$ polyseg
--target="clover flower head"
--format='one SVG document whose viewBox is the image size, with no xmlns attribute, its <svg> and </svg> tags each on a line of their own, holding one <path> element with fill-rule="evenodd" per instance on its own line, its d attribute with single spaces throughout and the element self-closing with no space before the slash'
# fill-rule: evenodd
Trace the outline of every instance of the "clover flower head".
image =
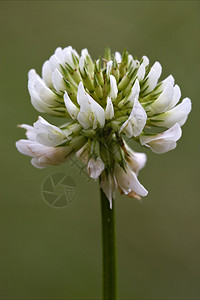
<svg viewBox="0 0 200 300">
<path fill-rule="evenodd" d="M 39 168 L 43 168 L 52 165 L 58 165 L 68 160 L 70 156 L 75 154 L 87 167 L 88 175 L 96 180 L 100 177 L 100 185 L 110 202 L 110 207 L 117 188 L 121 193 L 139 199 L 149 193 L 138 180 L 137 176 L 139 171 L 146 164 L 146 154 L 134 152 L 125 141 L 130 139 L 135 141 L 157 153 L 163 153 L 175 148 L 177 140 L 181 137 L 181 126 L 185 123 L 191 108 L 191 100 L 187 97 L 180 102 L 181 92 L 172 75 L 159 82 L 162 70 L 160 63 L 156 62 L 150 67 L 149 59 L 145 56 L 139 61 L 125 50 L 122 55 L 118 51 L 112 56 L 110 49 L 106 48 L 104 57 L 93 61 L 87 49 L 83 49 L 80 55 L 70 46 L 63 49 L 57 48 L 54 54 L 42 66 L 42 78 L 34 70 L 30 70 L 28 76 L 28 87 L 33 107 L 40 112 L 63 118 L 64 124 L 59 127 L 52 125 L 41 117 L 31 126 L 23 124 L 19 126 L 26 130 L 27 139 L 17 141 L 16 146 L 20 152 L 31 157 L 33 165 Z"/>
</svg>

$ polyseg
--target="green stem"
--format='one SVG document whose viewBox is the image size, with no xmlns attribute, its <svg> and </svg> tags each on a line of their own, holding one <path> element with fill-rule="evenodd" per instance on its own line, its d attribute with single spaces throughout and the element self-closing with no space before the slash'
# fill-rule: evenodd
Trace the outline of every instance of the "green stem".
<svg viewBox="0 0 200 300">
<path fill-rule="evenodd" d="M 115 234 L 115 221 L 114 200 L 112 204 L 112 209 L 110 209 L 110 204 L 104 192 L 100 188 L 101 198 L 101 203 L 102 225 L 102 240 L 103 262 L 103 300 L 113 300 L 117 299 L 117 278 L 116 257 Z"/>
</svg>

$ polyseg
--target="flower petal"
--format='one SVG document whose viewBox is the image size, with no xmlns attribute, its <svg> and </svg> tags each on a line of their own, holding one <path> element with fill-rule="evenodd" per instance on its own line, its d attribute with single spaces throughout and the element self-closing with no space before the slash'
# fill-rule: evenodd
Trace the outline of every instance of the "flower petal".
<svg viewBox="0 0 200 300">
<path fill-rule="evenodd" d="M 26 135 L 28 139 L 32 141 L 36 141 L 36 134 L 33 126 L 31 126 L 26 124 L 22 124 L 17 126 L 26 130 Z"/>
<path fill-rule="evenodd" d="M 79 109 L 77 107 L 72 101 L 68 95 L 66 91 L 65 90 L 64 97 L 64 102 L 68 112 L 72 118 L 73 119 L 77 119 L 78 113 L 79 113 Z"/>
<path fill-rule="evenodd" d="M 107 176 L 105 172 L 104 171 L 101 175 L 101 187 L 110 203 L 110 209 L 112 209 L 112 199 L 116 198 L 115 197 L 115 194 L 117 186 L 117 183 L 115 177 L 114 177 L 109 173 Z"/>
<path fill-rule="evenodd" d="M 179 86 L 177 85 L 175 85 L 174 88 L 173 96 L 170 103 L 168 107 L 168 110 L 174 107 L 175 107 L 175 106 L 179 101 L 181 97 L 181 91 Z"/>
<path fill-rule="evenodd" d="M 161 113 L 165 111 L 168 107 L 172 100 L 173 95 L 174 91 L 173 85 L 169 82 L 166 86 L 163 91 L 157 99 L 152 103 L 148 106 L 146 108 L 147 114 L 150 115 Z"/>
<path fill-rule="evenodd" d="M 117 97 L 118 92 L 117 83 L 115 77 L 112 75 L 110 75 L 110 88 L 109 97 L 113 100 L 115 100 Z"/>
<path fill-rule="evenodd" d="M 138 136 L 142 131 L 146 123 L 147 116 L 145 111 L 141 104 L 140 103 L 137 98 L 135 98 L 133 108 L 129 117 L 121 127 L 119 132 L 124 132 L 128 138 L 131 138 L 133 136 Z M 132 128 L 132 130 L 130 130 L 130 129 L 130 124 Z"/>
<path fill-rule="evenodd" d="M 145 88 L 145 94 L 147 94 L 152 91 L 153 91 L 157 84 L 158 80 L 160 77 L 162 72 L 162 68 L 159 62 L 155 62 L 155 63 L 152 67 L 147 77 L 147 80 L 143 87 L 143 91 Z"/>
<path fill-rule="evenodd" d="M 79 84 L 77 96 L 77 102 L 79 103 L 80 107 L 80 111 L 77 117 L 78 120 L 82 127 L 86 129 L 90 127 L 94 129 L 96 129 L 98 125 L 102 128 L 104 126 L 105 122 L 105 114 L 104 110 L 85 90 L 82 82 L 79 83 Z"/>
<path fill-rule="evenodd" d="M 98 179 L 103 170 L 104 170 L 105 166 L 103 162 L 100 157 L 97 157 L 97 159 L 91 158 L 88 163 L 87 168 L 89 174 L 91 178 L 96 179 Z"/>
<path fill-rule="evenodd" d="M 167 112 L 155 116 L 150 118 L 151 125 L 155 123 L 156 126 L 166 127 L 168 128 L 172 127 L 175 123 L 179 123 L 180 126 L 184 125 L 185 121 L 186 122 L 189 112 L 190 114 L 191 108 L 191 101 L 189 98 L 185 98 L 181 103 L 168 111 L 165 111 Z"/>
<path fill-rule="evenodd" d="M 137 174 L 145 165 L 147 160 L 147 157 L 145 153 L 141 153 L 133 151 L 124 140 L 125 148 L 124 152 L 128 154 L 125 158 L 127 163 L 132 171 L 133 171 Z"/>
<path fill-rule="evenodd" d="M 66 88 L 66 87 L 63 76 L 62 75 L 58 70 L 59 69 L 55 69 L 52 74 L 52 79 L 53 85 L 56 91 L 59 92 L 64 92 Z"/>
<path fill-rule="evenodd" d="M 53 87 L 52 80 L 52 71 L 49 61 L 45 61 L 42 67 L 42 77 L 46 85 L 51 88 Z"/>
<path fill-rule="evenodd" d="M 110 97 L 107 97 L 107 103 L 105 111 L 105 116 L 106 120 L 112 119 L 114 116 L 114 110 L 112 102 Z"/>
<path fill-rule="evenodd" d="M 113 63 L 113 61 L 111 60 L 107 62 L 106 72 L 107 78 L 109 78 L 111 71 Z"/>
<path fill-rule="evenodd" d="M 137 178 L 136 174 L 127 167 L 126 168 L 126 172 L 118 165 L 120 164 L 115 163 L 114 172 L 117 182 L 118 185 L 122 190 L 125 194 L 129 194 L 132 190 L 133 191 L 142 197 L 147 195 L 148 193 L 148 192 L 140 183 Z"/>
<path fill-rule="evenodd" d="M 118 64 L 121 63 L 122 59 L 121 55 L 117 50 L 115 53 L 115 58 Z"/>
<path fill-rule="evenodd" d="M 178 123 L 166 131 L 158 134 L 156 135 L 144 136 L 144 135 L 140 137 L 140 142 L 141 144 L 151 148 L 152 151 L 156 153 L 164 153 L 169 151 L 175 148 L 176 146 L 176 141 L 179 140 L 182 134 L 182 131 L 180 126 Z"/>
<path fill-rule="evenodd" d="M 41 117 L 39 117 L 37 122 L 34 123 L 34 128 L 36 135 L 36 137 L 37 141 L 43 145 L 51 147 L 52 146 L 56 146 L 62 143 L 66 140 L 66 136 L 63 134 L 62 130 L 55 126 L 49 123 Z"/>
</svg>

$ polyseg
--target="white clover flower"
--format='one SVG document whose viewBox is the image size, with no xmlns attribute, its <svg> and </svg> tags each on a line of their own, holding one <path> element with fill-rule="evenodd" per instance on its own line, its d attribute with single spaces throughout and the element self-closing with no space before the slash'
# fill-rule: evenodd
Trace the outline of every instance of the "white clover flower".
<svg viewBox="0 0 200 300">
<path fill-rule="evenodd" d="M 59 127 L 52 125 L 41 117 L 35 122 L 33 127 L 24 124 L 19 127 L 26 129 L 27 140 L 20 140 L 15 144 L 21 153 L 32 157 L 32 164 L 40 168 L 60 164 L 68 160 L 71 155 L 75 154 L 86 166 L 90 177 L 96 180 L 100 177 L 100 184 L 112 207 L 112 201 L 118 188 L 121 193 L 138 199 L 147 195 L 147 191 L 137 179 L 139 170 L 143 168 L 146 162 L 146 154 L 134 152 L 125 141 L 126 138 L 131 139 L 150 149 L 156 153 L 163 153 L 175 148 L 182 134 L 181 127 L 186 121 L 191 109 L 191 100 L 187 97 L 180 103 L 181 92 L 172 75 L 159 82 L 162 70 L 160 63 L 156 62 L 150 67 L 148 58 L 144 55 L 140 62 L 125 50 L 122 55 L 118 51 L 112 56 L 110 50 L 106 48 L 104 58 L 93 61 L 87 49 L 83 49 L 80 55 L 70 46 L 63 49 L 58 47 L 54 54 L 43 65 L 41 78 L 34 69 L 29 71 L 28 80 L 28 88 L 33 106 L 40 112 L 59 117 L 66 118 L 65 124 Z M 154 131 L 155 127 L 160 128 L 160 132 Z"/>
</svg>

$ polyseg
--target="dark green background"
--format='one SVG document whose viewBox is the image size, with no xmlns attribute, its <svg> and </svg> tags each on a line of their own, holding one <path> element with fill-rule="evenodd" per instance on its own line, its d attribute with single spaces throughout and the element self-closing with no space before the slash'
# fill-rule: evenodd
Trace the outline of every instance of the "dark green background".
<svg viewBox="0 0 200 300">
<path fill-rule="evenodd" d="M 148 161 L 145 168 L 140 174 L 139 179 L 149 191 L 149 195 L 141 202 L 118 194 L 116 198 L 117 242 L 120 299 L 200 299 L 200 232 L 199 161 L 199 85 L 200 49 L 199 36 L 200 14 L 200 2 L 196 1 L 107 1 L 76 1 L 72 2 L 46 1 L 0 1 L 0 42 L 1 128 L 1 159 L 0 246 L 0 299 L 101 299 L 101 234 L 99 192 L 97 183 L 88 183 L 86 177 L 80 176 L 77 169 L 69 164 L 39 170 L 30 165 L 30 159 L 18 153 L 15 147 L 15 141 L 24 137 L 24 131 L 17 128 L 16 124 L 25 123 L 33 124 L 39 113 L 32 108 L 27 88 L 27 71 L 33 67 L 40 73 L 43 62 L 50 57 L 56 47 L 72 45 L 79 53 L 82 48 L 87 47 L 94 58 L 102 54 L 107 44 L 114 50 L 122 51 L 125 46 L 135 56 L 147 55 L 152 63 L 157 60 L 163 65 L 162 79 L 172 73 L 181 88 L 183 97 L 189 96 L 192 100 L 193 109 L 183 129 L 183 136 L 175 150 L 160 156 L 133 144 L 134 149 L 148 153 Z M 49 206 L 41 198 L 41 186 L 46 176 L 55 172 L 65 172 L 75 179 L 78 189 L 75 201 L 64 209 L 56 209 Z M 58 125 L 57 120 L 46 118 Z"/>
</svg>

